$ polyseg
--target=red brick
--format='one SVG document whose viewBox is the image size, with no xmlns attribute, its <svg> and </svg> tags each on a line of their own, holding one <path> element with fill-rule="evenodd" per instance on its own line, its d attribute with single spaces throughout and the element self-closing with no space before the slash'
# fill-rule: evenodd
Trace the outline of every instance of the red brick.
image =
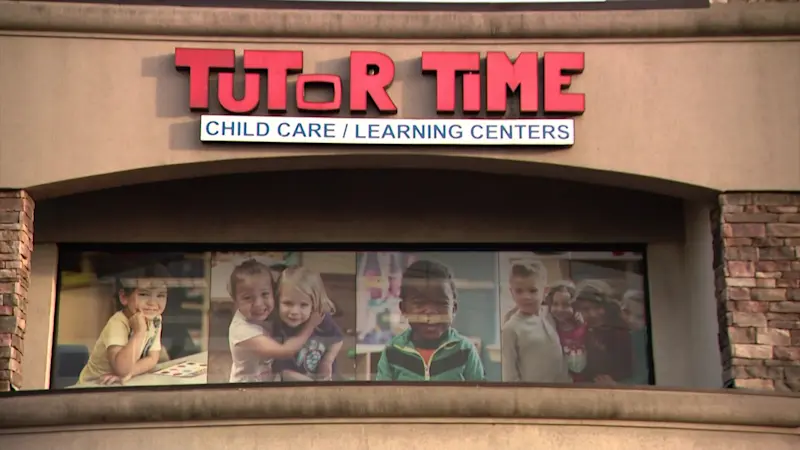
<svg viewBox="0 0 800 450">
<path fill-rule="evenodd" d="M 780 280 L 776 280 L 776 287 L 793 288 L 800 288 L 800 279 L 778 279 Z"/>
<path fill-rule="evenodd" d="M 752 344 L 756 343 L 756 328 L 748 328 L 728 327 L 728 335 L 731 343 L 738 344 Z"/>
<path fill-rule="evenodd" d="M 756 265 L 751 261 L 729 261 L 726 265 L 726 275 L 733 277 L 744 277 L 742 278 L 754 277 L 755 273 Z"/>
<path fill-rule="evenodd" d="M 797 213 L 799 209 L 797 206 L 767 206 L 765 209 L 767 212 L 783 214 Z M 732 212 L 740 212 L 738 211 L 729 211 Z"/>
<path fill-rule="evenodd" d="M 738 358 L 751 359 L 768 360 L 773 358 L 773 347 L 769 345 L 736 344 L 732 345 L 732 353 L 734 357 Z M 795 359 L 793 358 L 784 358 L 787 359 Z"/>
<path fill-rule="evenodd" d="M 741 287 L 730 287 L 726 289 L 725 298 L 729 300 L 751 300 L 750 290 L 749 288 Z"/>
<path fill-rule="evenodd" d="M 787 293 L 786 289 L 776 288 L 751 288 L 750 291 L 751 298 L 754 300 L 765 301 L 782 301 L 787 299 Z"/>
<path fill-rule="evenodd" d="M 769 311 L 769 303 L 765 302 L 751 301 L 735 301 L 735 307 L 736 311 L 744 312 L 759 313 L 765 313 Z"/>
<path fill-rule="evenodd" d="M 792 247 L 787 247 L 762 247 L 758 249 L 758 257 L 762 259 L 771 260 L 791 260 L 796 258 L 796 253 Z"/>
<path fill-rule="evenodd" d="M 800 214 L 781 214 L 779 217 L 778 221 L 782 223 L 800 223 Z"/>
<path fill-rule="evenodd" d="M 782 277 L 782 272 L 756 272 L 755 276 L 757 277 L 755 278 L 772 278 L 776 279 Z"/>
<path fill-rule="evenodd" d="M 777 222 L 779 215 L 772 213 L 727 213 L 723 214 L 723 221 L 730 223 L 766 223 Z"/>
<path fill-rule="evenodd" d="M 725 238 L 724 243 L 726 247 L 740 247 L 749 246 L 753 245 L 753 239 L 749 238 Z"/>
<path fill-rule="evenodd" d="M 732 315 L 732 324 L 742 327 L 756 327 L 765 328 L 767 325 L 767 320 L 765 315 L 761 313 L 733 312 Z"/>
<path fill-rule="evenodd" d="M 782 237 L 800 237 L 800 223 L 770 223 L 766 225 L 766 231 L 767 235 L 771 236 Z"/>
<path fill-rule="evenodd" d="M 792 193 L 755 193 L 752 197 L 752 204 L 763 206 L 796 206 L 800 205 L 800 196 Z"/>
<path fill-rule="evenodd" d="M 800 320 L 786 320 L 780 319 L 778 320 L 772 320 L 768 321 L 768 325 L 770 328 L 795 329 L 800 329 Z"/>
<path fill-rule="evenodd" d="M 774 288 L 778 287 L 776 279 L 768 278 L 760 278 L 758 279 L 752 279 L 755 281 L 756 287 L 763 288 Z M 783 287 L 787 287 L 785 286 L 780 286 Z"/>
<path fill-rule="evenodd" d="M 766 228 L 764 224 L 754 224 L 723 224 L 722 231 L 724 237 L 762 237 L 766 235 Z"/>
<path fill-rule="evenodd" d="M 774 302 L 770 303 L 770 311 L 775 312 L 800 313 L 800 302 L 788 301 L 781 302 Z"/>
<path fill-rule="evenodd" d="M 789 330 L 779 329 L 757 329 L 756 343 L 760 344 L 786 346 L 791 345 L 791 333 Z"/>
<path fill-rule="evenodd" d="M 725 247 L 723 252 L 725 260 L 732 261 L 734 260 L 739 261 L 753 261 L 758 260 L 758 249 L 751 247 Z"/>
<path fill-rule="evenodd" d="M 773 350 L 775 359 L 780 360 L 796 361 L 800 361 L 800 347 L 796 346 L 777 346 L 773 348 Z"/>
<path fill-rule="evenodd" d="M 776 272 L 787 271 L 792 270 L 792 266 L 793 262 L 789 261 L 759 261 L 755 263 L 756 271 L 767 272 Z"/>
</svg>

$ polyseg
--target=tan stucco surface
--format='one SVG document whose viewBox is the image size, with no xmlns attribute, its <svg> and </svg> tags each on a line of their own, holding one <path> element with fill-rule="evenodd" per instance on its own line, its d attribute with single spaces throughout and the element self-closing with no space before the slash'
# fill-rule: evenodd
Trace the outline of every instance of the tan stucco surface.
<svg viewBox="0 0 800 450">
<path fill-rule="evenodd" d="M 243 448 L 278 447 L 367 449 L 371 448 L 514 449 L 533 448 L 568 449 L 585 447 L 588 441 L 596 449 L 750 449 L 760 445 L 772 449 L 794 449 L 800 442 L 797 432 L 800 397 L 724 392 L 672 392 L 653 390 L 554 388 L 399 386 L 354 386 L 258 388 L 217 388 L 154 392 L 143 391 L 58 393 L 11 398 L 0 412 L 0 438 L 7 449 L 56 447 L 70 449 L 107 447 L 111 441 L 116 449 L 130 449 L 157 446 L 177 446 L 183 448 Z"/>
<path fill-rule="evenodd" d="M 401 41 L 397 40 L 289 39 L 247 37 L 240 39 L 81 34 L 59 35 L 24 31 L 0 31 L 0 172 L 0 188 L 29 188 L 41 197 L 148 180 L 192 176 L 209 173 L 339 166 L 368 167 L 422 166 L 544 175 L 631 186 L 675 194 L 675 184 L 715 190 L 799 190 L 800 182 L 800 38 L 791 36 L 764 38 L 598 40 L 493 39 Z M 502 50 L 514 55 L 521 51 L 585 51 L 586 71 L 575 79 L 572 90 L 586 94 L 587 112 L 576 120 L 577 145 L 567 150 L 440 149 L 418 148 L 271 146 L 203 146 L 199 141 L 198 115 L 188 112 L 188 79 L 174 69 L 173 54 L 176 45 L 246 49 L 304 49 L 306 72 L 345 73 L 351 49 L 380 49 L 396 60 L 396 78 L 390 92 L 403 117 L 433 117 L 435 82 L 420 75 L 421 50 Z"/>
</svg>

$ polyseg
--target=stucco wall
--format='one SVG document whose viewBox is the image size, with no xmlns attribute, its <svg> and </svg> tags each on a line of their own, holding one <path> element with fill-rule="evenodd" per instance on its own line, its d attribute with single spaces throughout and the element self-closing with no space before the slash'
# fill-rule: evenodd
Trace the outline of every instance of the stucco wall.
<svg viewBox="0 0 800 450">
<path fill-rule="evenodd" d="M 500 27 L 495 38 L 448 39 L 443 35 L 420 41 L 358 37 L 350 31 L 339 31 L 327 39 L 262 37 L 251 35 L 243 38 L 102 34 L 85 24 L 88 32 L 64 26 L 69 32 L 34 32 L 9 19 L 0 35 L 0 98 L 4 105 L 14 105 L 0 120 L 0 187 L 30 188 L 38 197 L 152 179 L 241 170 L 325 167 L 332 162 L 322 156 L 337 156 L 340 165 L 384 167 L 399 164 L 552 175 L 599 182 L 634 185 L 661 192 L 676 193 L 676 186 L 685 185 L 715 190 L 800 190 L 800 84 L 800 39 L 786 35 L 798 13 L 788 9 L 768 36 L 674 38 L 675 32 L 644 14 L 641 28 L 652 31 L 661 26 L 662 37 L 635 39 L 630 29 L 618 26 L 601 41 L 596 16 L 576 16 L 576 29 L 595 28 L 593 32 L 553 41 L 540 34 Z M 251 147 L 201 146 L 197 116 L 188 112 L 188 80 L 174 69 L 173 52 L 176 45 L 242 49 L 304 49 L 306 71 L 345 73 L 349 51 L 356 49 L 381 49 L 396 61 L 397 73 L 390 91 L 403 117 L 432 117 L 434 81 L 419 75 L 421 50 L 524 51 L 585 51 L 587 69 L 574 80 L 572 89 L 586 94 L 587 112 L 577 120 L 577 144 L 569 150 L 520 152 L 501 149 L 346 148 L 290 146 Z M 102 15 L 87 13 L 85 20 L 116 22 L 129 34 L 136 23 L 154 33 L 160 25 L 183 18 L 197 30 L 228 24 L 235 13 L 188 12 L 168 7 L 159 18 L 150 9 L 137 16 L 118 9 L 105 9 Z M 302 25 L 289 21 L 281 24 L 286 36 L 295 36 Z M 696 16 L 694 28 L 702 30 L 714 16 Z M 367 13 L 359 13 L 366 30 L 375 28 Z M 384 25 L 390 29 L 406 17 L 401 14 Z M 665 24 L 678 20 L 663 11 Z M 739 21 L 744 33 L 751 22 Z M 252 18 L 240 25 L 245 29 L 256 19 Z M 261 35 L 279 34 L 272 27 Z M 322 20 L 345 21 L 338 15 Z M 441 25 L 453 29 L 452 19 Z M 39 21 L 46 12 L 30 17 Z M 619 18 L 630 22 L 630 13 Z"/>
</svg>

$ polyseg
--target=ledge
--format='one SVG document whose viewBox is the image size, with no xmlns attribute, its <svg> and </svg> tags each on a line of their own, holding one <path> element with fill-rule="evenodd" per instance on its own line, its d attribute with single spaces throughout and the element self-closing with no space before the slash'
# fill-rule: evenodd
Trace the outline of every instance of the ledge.
<svg viewBox="0 0 800 450">
<path fill-rule="evenodd" d="M 10 395 L 0 399 L 0 429 L 93 425 L 139 424 L 180 421 L 195 422 L 229 420 L 390 419 L 437 418 L 545 419 L 624 421 L 787 428 L 800 428 L 800 396 L 727 391 L 674 391 L 655 389 L 605 389 L 570 387 L 430 386 L 351 384 L 349 385 L 236 387 L 220 386 L 174 389 L 138 389 L 78 390 Z"/>
<path fill-rule="evenodd" d="M 800 3 L 764 3 L 733 5 L 716 5 L 701 9 L 617 11 L 529 12 L 440 12 L 309 10 L 295 10 L 114 5 L 46 2 L 2 1 L 0 5 L 0 31 L 107 33 L 115 34 L 212 37 L 217 36 L 259 38 L 310 38 L 435 39 L 624 38 L 656 38 L 800 35 Z"/>
</svg>

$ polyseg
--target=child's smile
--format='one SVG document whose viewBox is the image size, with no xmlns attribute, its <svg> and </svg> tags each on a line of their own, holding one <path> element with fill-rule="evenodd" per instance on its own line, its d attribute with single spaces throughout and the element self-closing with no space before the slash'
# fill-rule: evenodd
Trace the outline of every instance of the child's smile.
<svg viewBox="0 0 800 450">
<path fill-rule="evenodd" d="M 312 303 L 310 297 L 294 288 L 291 292 L 281 296 L 279 310 L 280 318 L 283 323 L 293 328 L 301 325 L 308 321 L 312 311 Z"/>
<path fill-rule="evenodd" d="M 456 307 L 453 293 L 449 283 L 444 282 L 426 289 L 421 289 L 412 297 L 405 299 L 401 302 L 401 309 L 404 315 L 410 318 L 415 316 L 450 315 L 455 313 Z M 409 320 L 410 325 L 415 336 L 427 340 L 434 340 L 439 338 L 450 328 L 450 323 L 425 323 L 413 322 Z"/>
<path fill-rule="evenodd" d="M 138 288 L 129 294 L 123 295 L 121 299 L 124 305 L 132 315 L 140 311 L 149 321 L 161 315 L 166 307 L 167 295 L 167 290 L 164 286 L 159 288 Z"/>
<path fill-rule="evenodd" d="M 271 279 L 268 274 L 261 273 L 252 275 L 243 275 L 236 284 L 235 297 L 237 308 L 247 320 L 256 321 L 265 321 L 274 308 L 274 303 L 272 285 Z"/>
</svg>

